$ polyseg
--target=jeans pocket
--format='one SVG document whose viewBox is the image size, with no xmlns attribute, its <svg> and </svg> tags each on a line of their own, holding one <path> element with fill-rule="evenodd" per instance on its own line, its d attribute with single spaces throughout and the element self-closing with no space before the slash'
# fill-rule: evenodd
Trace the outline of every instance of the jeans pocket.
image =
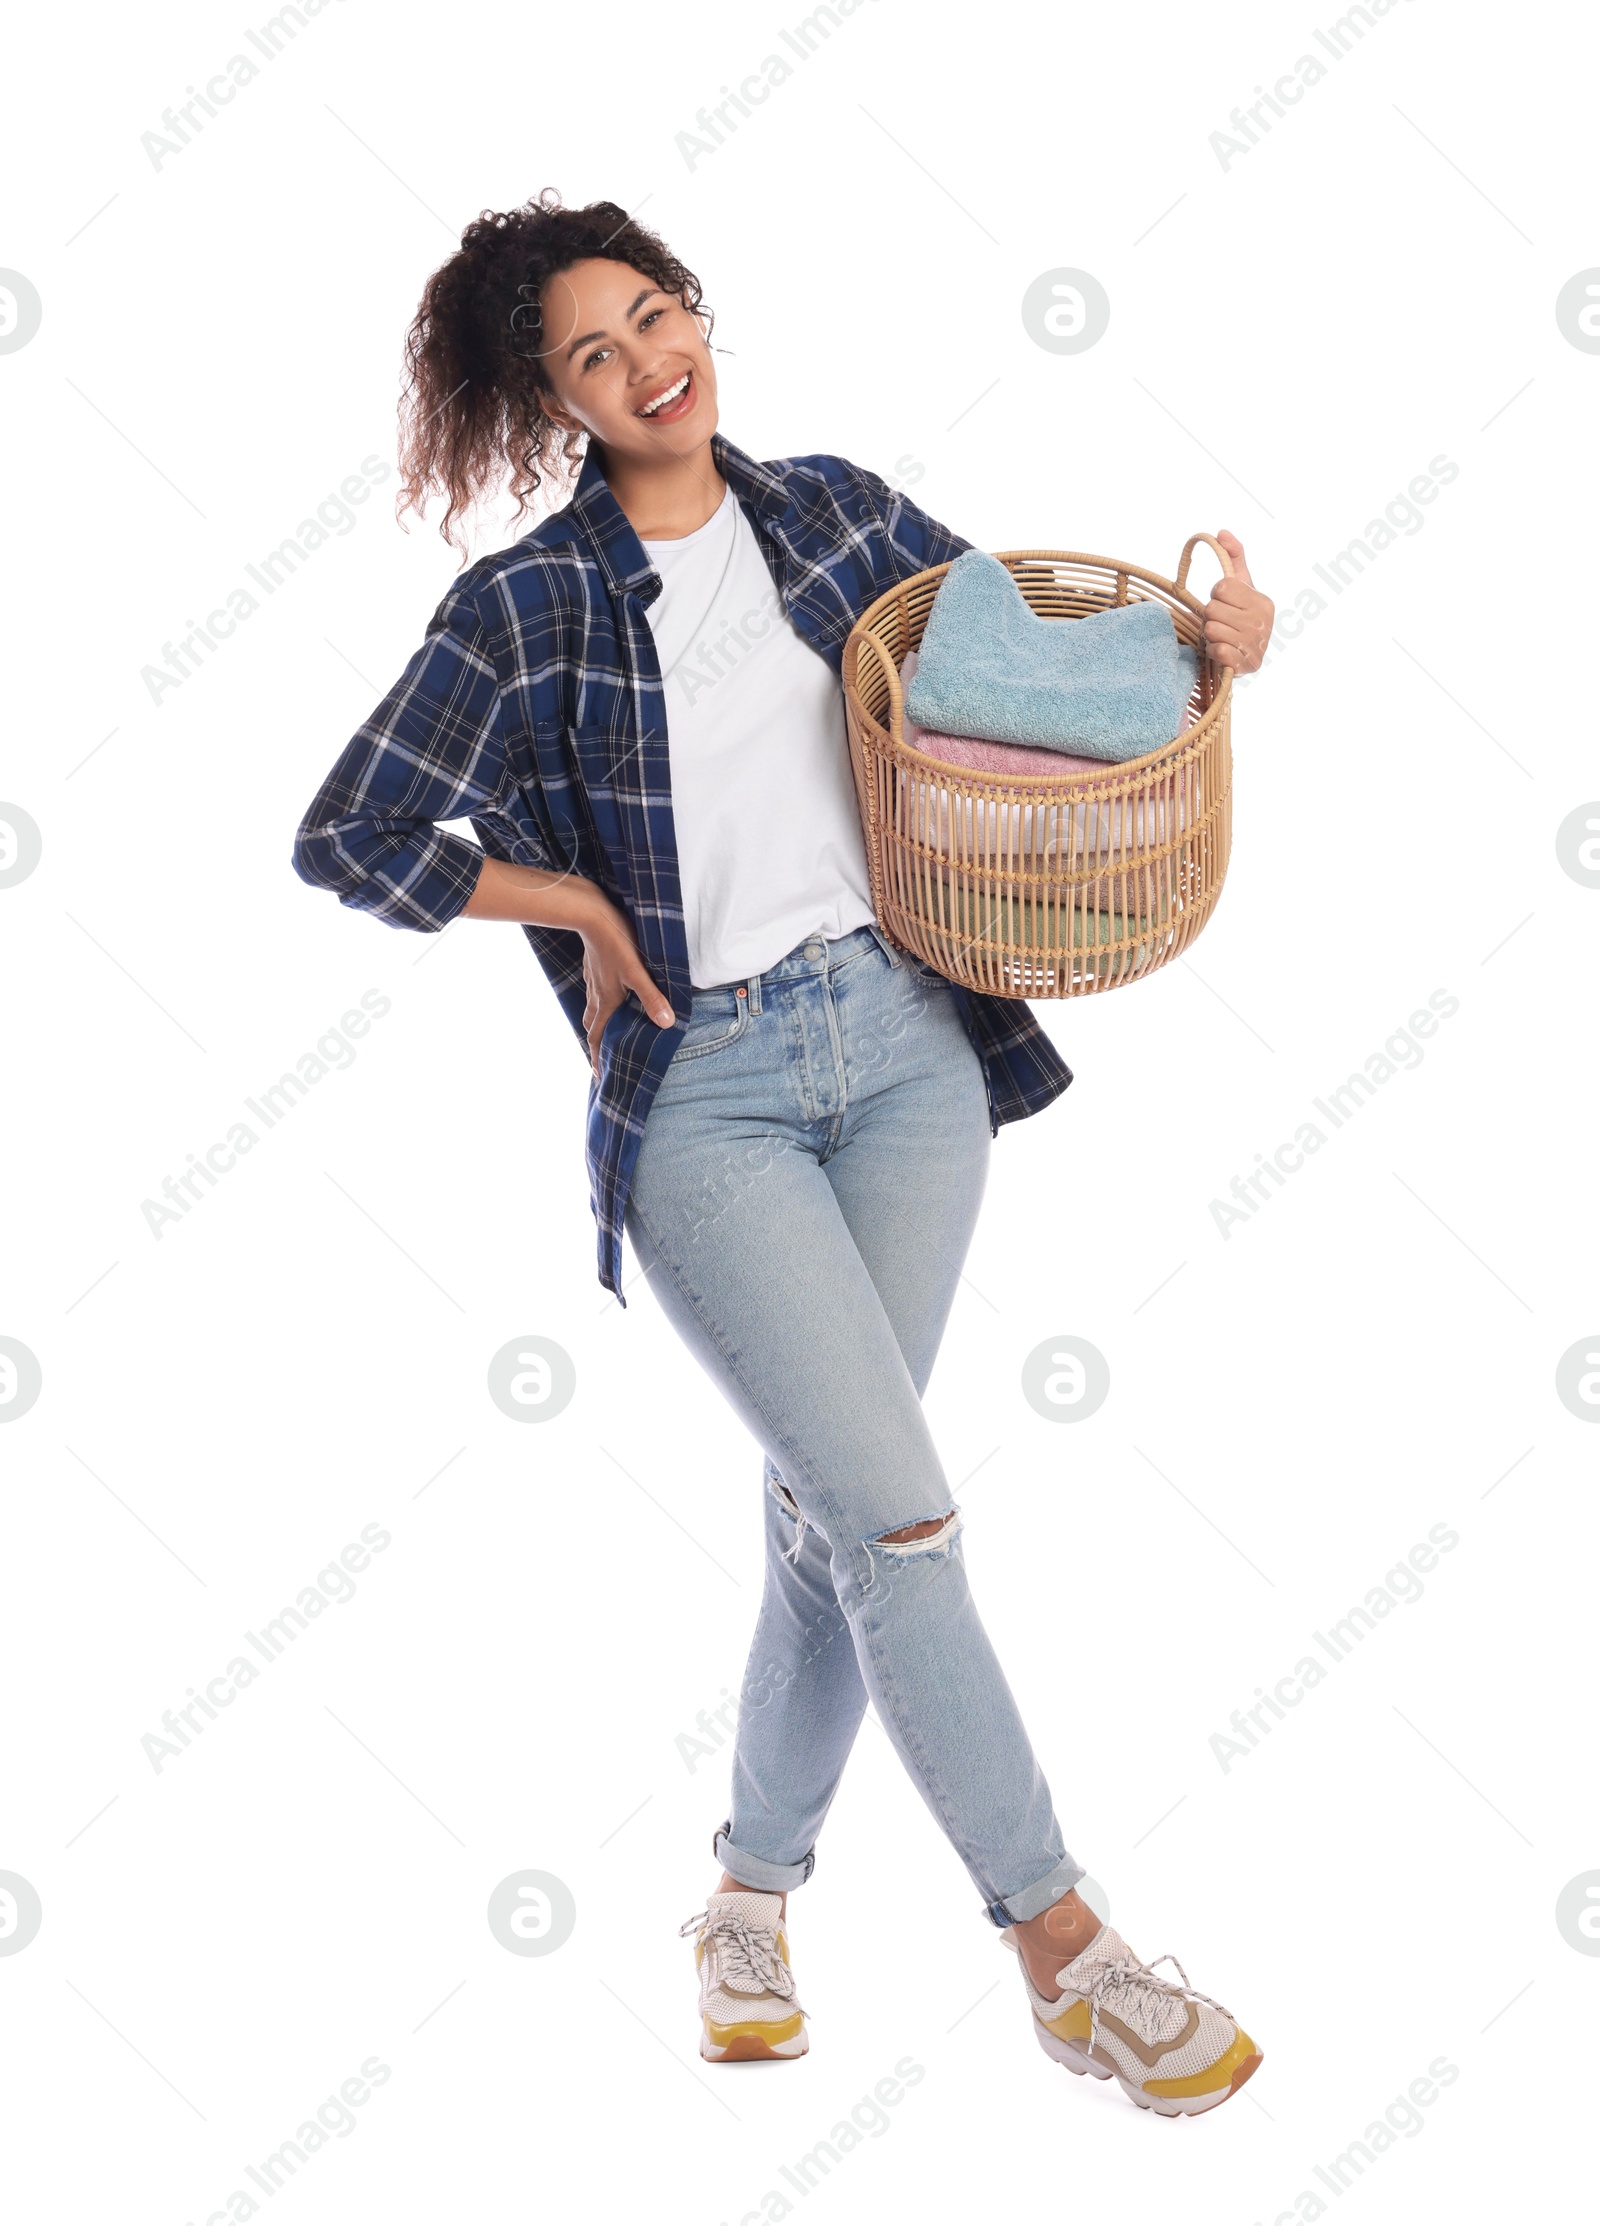
<svg viewBox="0 0 1600 2226">
<path fill-rule="evenodd" d="M 950 987 L 950 978 L 914 954 L 906 953 L 903 961 L 911 978 L 924 987 L 946 989 Z"/>
<path fill-rule="evenodd" d="M 696 995 L 690 1021 L 670 1064 L 677 1065 L 708 1056 L 732 1046 L 747 1032 L 750 1020 L 749 1001 L 747 995 L 715 991 L 708 999 L 704 993 Z"/>
</svg>

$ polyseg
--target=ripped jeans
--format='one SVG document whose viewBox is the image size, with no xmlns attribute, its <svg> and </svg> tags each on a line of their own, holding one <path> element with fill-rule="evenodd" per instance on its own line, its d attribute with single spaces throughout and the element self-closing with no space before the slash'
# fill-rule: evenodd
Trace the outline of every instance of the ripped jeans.
<svg viewBox="0 0 1600 2226">
<path fill-rule="evenodd" d="M 830 942 L 817 936 L 747 983 L 695 991 L 690 1024 L 653 1102 L 633 1175 L 625 1225 L 658 1303 L 765 1451 L 766 1584 L 738 1712 L 730 1816 L 713 1843 L 726 1871 L 754 1889 L 783 1890 L 802 1883 L 868 1701 L 999 1927 L 1042 1913 L 1084 1875 L 1065 1850 L 1046 1783 L 968 1589 L 959 1518 L 921 1406 L 982 1197 L 991 1135 L 983 1072 L 948 985 L 867 927 Z"/>
</svg>

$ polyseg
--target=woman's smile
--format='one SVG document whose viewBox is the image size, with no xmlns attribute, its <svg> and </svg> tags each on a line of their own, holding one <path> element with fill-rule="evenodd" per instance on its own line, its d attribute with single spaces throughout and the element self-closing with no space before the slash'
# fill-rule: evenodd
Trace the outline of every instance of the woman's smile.
<svg viewBox="0 0 1600 2226">
<path fill-rule="evenodd" d="M 653 422 L 677 421 L 687 415 L 695 406 L 696 396 L 691 372 L 686 371 L 675 379 L 656 389 L 651 398 L 639 407 L 636 414 Z"/>
</svg>

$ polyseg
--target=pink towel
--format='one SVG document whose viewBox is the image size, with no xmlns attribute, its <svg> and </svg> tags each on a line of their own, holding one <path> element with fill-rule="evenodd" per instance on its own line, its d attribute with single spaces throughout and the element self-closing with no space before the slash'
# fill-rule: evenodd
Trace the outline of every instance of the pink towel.
<svg viewBox="0 0 1600 2226">
<path fill-rule="evenodd" d="M 1116 769 L 1104 760 L 1079 757 L 1050 749 L 959 737 L 918 728 L 907 719 L 903 724 L 904 738 L 914 747 L 944 761 L 970 769 L 1041 778 L 1081 772 L 1098 774 Z"/>
</svg>

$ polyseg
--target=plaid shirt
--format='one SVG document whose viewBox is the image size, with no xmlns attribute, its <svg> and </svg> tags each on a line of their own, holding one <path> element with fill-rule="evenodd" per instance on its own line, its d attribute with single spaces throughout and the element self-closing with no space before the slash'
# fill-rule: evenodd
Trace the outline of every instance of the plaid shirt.
<svg viewBox="0 0 1600 2226">
<path fill-rule="evenodd" d="M 673 1006 L 676 1025 L 658 1029 L 631 995 L 606 1024 L 585 1134 L 602 1285 L 620 1297 L 621 1241 L 628 1188 L 652 1098 L 687 1023 L 692 996 L 670 790 L 667 714 L 647 611 L 662 584 L 590 452 L 569 505 L 518 542 L 469 566 L 439 605 L 422 646 L 337 761 L 298 829 L 292 860 L 298 875 L 396 927 L 438 932 L 464 908 L 485 856 L 593 879 L 628 919 L 646 966 Z M 894 584 L 969 547 L 873 474 L 831 455 L 757 463 L 714 435 L 714 459 L 751 522 L 796 630 L 839 672 L 844 642 L 861 611 Z M 1025 1003 L 957 989 L 963 1020 L 984 1067 L 993 1130 L 1045 1107 L 1073 1078 Z M 574 932 L 527 925 L 524 929 L 585 1052 L 583 942 Z M 482 848 L 438 823 L 467 818 Z"/>
</svg>

